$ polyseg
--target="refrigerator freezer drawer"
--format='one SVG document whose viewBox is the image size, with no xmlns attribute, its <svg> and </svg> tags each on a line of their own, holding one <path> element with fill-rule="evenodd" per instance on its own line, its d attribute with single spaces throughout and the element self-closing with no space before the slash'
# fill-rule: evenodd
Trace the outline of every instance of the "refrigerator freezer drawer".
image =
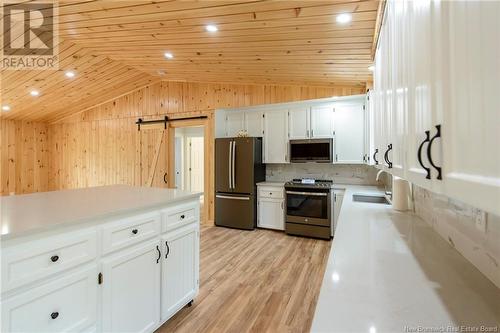
<svg viewBox="0 0 500 333">
<path fill-rule="evenodd" d="M 256 221 L 255 202 L 254 196 L 248 195 L 238 195 L 217 193 L 215 200 L 215 225 L 234 228 L 251 230 L 255 228 Z"/>
</svg>

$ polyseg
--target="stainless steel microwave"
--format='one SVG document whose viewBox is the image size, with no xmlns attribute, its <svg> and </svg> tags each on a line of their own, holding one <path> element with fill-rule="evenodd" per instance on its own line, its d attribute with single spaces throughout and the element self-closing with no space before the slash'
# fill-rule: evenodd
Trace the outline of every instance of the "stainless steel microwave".
<svg viewBox="0 0 500 333">
<path fill-rule="evenodd" d="M 304 140 L 290 140 L 290 161 L 293 163 L 315 162 L 326 163 L 331 163 L 333 160 L 333 139 L 306 139 Z"/>
</svg>

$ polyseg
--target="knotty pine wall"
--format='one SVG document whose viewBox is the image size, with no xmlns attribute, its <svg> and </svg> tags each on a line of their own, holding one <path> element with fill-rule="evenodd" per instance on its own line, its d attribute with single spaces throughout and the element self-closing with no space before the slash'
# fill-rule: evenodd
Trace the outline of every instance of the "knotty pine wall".
<svg viewBox="0 0 500 333">
<path fill-rule="evenodd" d="M 49 160 L 47 124 L 43 123 L 29 122 L 0 119 L 0 195 L 21 194 L 48 190 L 48 180 Z"/>
<path fill-rule="evenodd" d="M 173 82 L 162 81 L 145 87 L 100 105 L 82 111 L 70 117 L 62 119 L 54 119 L 48 124 L 12 122 L 2 122 L 2 146 L 2 169 L 9 170 L 1 176 L 2 186 L 2 194 L 78 188 L 103 185 L 120 184 L 141 185 L 141 167 L 153 161 L 141 160 L 139 133 L 135 124 L 136 118 L 155 119 L 167 115 L 174 117 L 201 115 L 208 115 L 210 139 L 213 140 L 214 124 L 214 110 L 218 108 L 228 108 L 358 94 L 364 93 L 364 87 L 354 86 L 323 87 L 309 86 L 251 85 Z M 212 179 L 208 180 L 209 192 L 213 192 L 213 171 Z M 209 205 L 213 208 L 213 198 L 207 198 Z M 214 216 L 211 207 L 208 212 L 209 218 Z M 213 154 L 213 149 L 207 152 Z"/>
</svg>

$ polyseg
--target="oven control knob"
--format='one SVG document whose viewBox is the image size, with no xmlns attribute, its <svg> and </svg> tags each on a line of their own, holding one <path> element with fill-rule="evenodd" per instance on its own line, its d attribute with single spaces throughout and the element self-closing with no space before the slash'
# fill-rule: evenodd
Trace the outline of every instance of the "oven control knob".
<svg viewBox="0 0 500 333">
<path fill-rule="evenodd" d="M 307 222 L 308 222 L 308 221 L 307 217 L 304 221 Z"/>
</svg>

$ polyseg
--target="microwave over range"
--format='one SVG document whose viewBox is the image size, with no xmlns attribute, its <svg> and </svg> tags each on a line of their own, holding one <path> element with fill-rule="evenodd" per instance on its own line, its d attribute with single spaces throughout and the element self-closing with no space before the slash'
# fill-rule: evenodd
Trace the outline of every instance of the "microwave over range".
<svg viewBox="0 0 500 333">
<path fill-rule="evenodd" d="M 305 139 L 303 140 L 290 140 L 290 161 L 293 163 L 316 162 L 328 163 L 332 163 L 333 159 L 333 139 Z"/>
</svg>

